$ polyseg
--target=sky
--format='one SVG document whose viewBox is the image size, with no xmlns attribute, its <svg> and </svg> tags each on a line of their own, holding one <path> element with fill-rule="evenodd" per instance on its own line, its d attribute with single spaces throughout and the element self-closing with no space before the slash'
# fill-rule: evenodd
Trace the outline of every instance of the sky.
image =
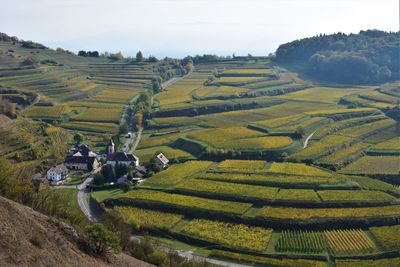
<svg viewBox="0 0 400 267">
<path fill-rule="evenodd" d="M 148 55 L 176 57 L 206 53 L 226 56 L 234 53 L 238 55 L 265 55 L 276 50 L 279 45 L 290 41 L 323 33 L 327 34 L 336 32 L 357 33 L 361 30 L 376 29 L 391 31 L 399 31 L 399 0 L 34 0 L 0 0 L 1 13 L 0 20 L 0 31 L 25 40 L 33 40 L 54 48 L 61 47 L 75 52 L 79 50 L 93 50 L 115 52 L 121 51 L 125 55 L 134 55 L 139 50 Z"/>
</svg>

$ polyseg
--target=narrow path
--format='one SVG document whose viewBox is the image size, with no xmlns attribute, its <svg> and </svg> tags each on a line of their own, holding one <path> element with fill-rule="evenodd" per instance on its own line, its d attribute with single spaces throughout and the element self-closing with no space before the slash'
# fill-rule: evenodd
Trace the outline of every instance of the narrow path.
<svg viewBox="0 0 400 267">
<path fill-rule="evenodd" d="M 236 263 L 231 262 L 222 260 L 214 259 L 198 255 L 197 255 L 193 252 L 180 250 L 178 249 L 173 249 L 161 244 L 159 244 L 159 248 L 165 252 L 174 253 L 178 254 L 179 256 L 187 259 L 190 260 L 198 262 L 206 262 L 211 264 L 215 264 L 220 266 L 235 267 L 253 267 L 252 265 L 248 265 L 244 264 Z M 135 240 L 140 241 L 144 238 L 143 237 L 139 235 L 131 235 L 129 240 Z"/>
<path fill-rule="evenodd" d="M 166 81 L 161 84 L 162 89 L 165 89 L 182 79 L 186 77 L 187 77 L 192 74 L 193 70 L 193 68 L 191 71 L 184 76 L 179 77 L 175 77 L 170 79 Z M 155 97 L 160 93 L 153 95 L 151 99 L 151 107 L 153 107 Z"/>
<path fill-rule="evenodd" d="M 143 129 L 143 127 L 141 127 L 135 135 L 136 139 L 135 138 L 135 142 L 130 151 L 131 152 L 135 151 L 141 140 Z"/>
<path fill-rule="evenodd" d="M 305 140 L 304 142 L 303 149 L 307 148 L 308 144 L 309 141 L 316 131 L 315 131 L 309 135 Z"/>
</svg>

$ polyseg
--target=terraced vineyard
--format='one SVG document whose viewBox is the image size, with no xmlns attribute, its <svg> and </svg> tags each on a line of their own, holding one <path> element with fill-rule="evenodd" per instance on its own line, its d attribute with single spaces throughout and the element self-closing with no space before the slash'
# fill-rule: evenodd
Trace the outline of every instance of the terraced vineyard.
<svg viewBox="0 0 400 267">
<path fill-rule="evenodd" d="M 153 86 L 174 76 L 179 61 L 145 62 L 139 63 L 123 60 L 111 61 L 105 57 L 87 58 L 47 49 L 28 51 L 11 43 L 0 42 L 0 50 L 14 49 L 14 54 L 24 57 L 34 51 L 40 61 L 51 57 L 58 62 L 52 65 L 40 64 L 32 69 L 16 67 L 21 59 L 15 58 L 4 68 L 0 68 L 0 85 L 32 93 L 37 97 L 31 105 L 20 105 L 21 116 L 54 124 L 69 130 L 85 132 L 88 140 L 96 144 L 104 143 L 104 138 L 117 133 L 129 110 L 135 110 L 137 96 L 144 91 L 148 94 L 148 110 L 143 121 L 144 131 L 136 152 L 142 162 L 156 172 L 133 189 L 121 194 L 110 194 L 100 198 L 104 212 L 112 212 L 134 231 L 171 239 L 170 243 L 180 247 L 188 244 L 207 256 L 269 266 L 351 266 L 357 259 L 361 266 L 398 263 L 400 211 L 399 123 L 396 119 L 399 109 L 396 99 L 399 95 L 398 82 L 367 86 L 338 86 L 317 84 L 277 65 L 268 58 L 250 58 L 218 59 L 212 62 L 196 61 L 192 70 L 158 93 L 153 95 Z M 40 159 L 58 151 L 46 151 L 48 142 L 60 142 L 66 138 L 64 130 L 39 122 L 29 129 L 24 127 L 23 117 L 19 123 L 1 116 L 0 141 L 0 154 L 20 164 L 22 169 L 29 170 Z M 152 165 L 155 153 L 164 152 L 171 162 L 169 167 L 160 171 Z M 47 141 L 37 138 L 38 133 L 45 135 Z M 171 68 L 169 74 L 159 71 L 164 68 Z"/>
<path fill-rule="evenodd" d="M 180 222 L 171 227 L 155 226 L 167 236 L 205 249 L 214 257 L 278 266 L 290 266 L 291 262 L 277 259 L 289 257 L 300 266 L 315 266 L 327 263 L 345 266 L 352 261 L 344 258 L 369 257 L 377 261 L 399 246 L 397 225 L 400 219 L 399 188 L 389 183 L 396 180 L 399 172 L 396 121 L 385 114 L 378 103 L 390 98 L 380 98 L 374 87 L 344 87 L 315 86 L 292 73 L 276 69 L 268 62 L 260 64 L 248 63 L 241 65 L 234 60 L 229 62 L 197 64 L 194 72 L 156 96 L 153 116 L 146 129 L 138 153 L 149 151 L 183 151 L 191 156 L 190 161 L 175 164 L 147 180 L 136 190 L 105 201 L 105 206 L 124 205 L 182 216 Z M 337 103 L 363 94 L 374 97 L 375 105 L 353 108 Z M 178 152 L 176 158 L 182 157 Z"/>
</svg>

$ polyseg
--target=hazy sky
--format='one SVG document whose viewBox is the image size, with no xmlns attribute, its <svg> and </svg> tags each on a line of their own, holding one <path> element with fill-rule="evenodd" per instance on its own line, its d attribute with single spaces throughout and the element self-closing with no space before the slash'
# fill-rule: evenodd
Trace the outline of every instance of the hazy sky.
<svg viewBox="0 0 400 267">
<path fill-rule="evenodd" d="M 276 50 L 279 44 L 301 38 L 321 33 L 346 32 L 358 32 L 363 29 L 399 30 L 399 0 L 220 0 L 44 0 L 0 0 L 1 13 L 0 20 L 0 31 L 28 40 L 41 42 L 51 47 L 61 47 L 75 51 L 80 49 L 116 52 L 117 51 L 132 55 L 140 48 L 146 55 L 167 56 L 183 56 L 189 54 L 213 53 L 222 55 L 241 54 L 265 55 Z"/>
</svg>

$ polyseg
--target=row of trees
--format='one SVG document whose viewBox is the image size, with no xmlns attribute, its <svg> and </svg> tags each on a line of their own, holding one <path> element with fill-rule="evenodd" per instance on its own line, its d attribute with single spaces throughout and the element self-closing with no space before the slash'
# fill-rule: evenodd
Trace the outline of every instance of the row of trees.
<svg viewBox="0 0 400 267">
<path fill-rule="evenodd" d="M 114 53 L 110 53 L 106 52 L 101 54 L 97 51 L 89 51 L 81 50 L 78 52 L 78 56 L 87 57 L 104 57 L 108 58 L 112 60 L 121 60 L 125 58 L 121 52 Z M 145 60 L 142 52 L 140 51 L 139 50 L 136 54 L 136 55 L 135 59 L 128 58 L 128 60 L 139 62 L 141 62 Z M 150 62 L 157 62 L 158 60 L 156 57 L 152 56 L 150 56 L 148 60 Z"/>
<path fill-rule="evenodd" d="M 98 51 L 87 51 L 81 50 L 78 52 L 78 56 L 89 57 L 99 57 L 100 55 Z"/>
<path fill-rule="evenodd" d="M 276 52 L 275 60 L 279 63 L 303 63 L 303 70 L 316 78 L 330 81 L 346 83 L 369 83 L 382 82 L 400 78 L 400 58 L 398 52 L 400 48 L 400 32 L 387 32 L 375 30 L 362 31 L 358 34 L 349 34 L 339 33 L 328 35 L 320 35 L 295 41 L 281 45 Z"/>
</svg>

